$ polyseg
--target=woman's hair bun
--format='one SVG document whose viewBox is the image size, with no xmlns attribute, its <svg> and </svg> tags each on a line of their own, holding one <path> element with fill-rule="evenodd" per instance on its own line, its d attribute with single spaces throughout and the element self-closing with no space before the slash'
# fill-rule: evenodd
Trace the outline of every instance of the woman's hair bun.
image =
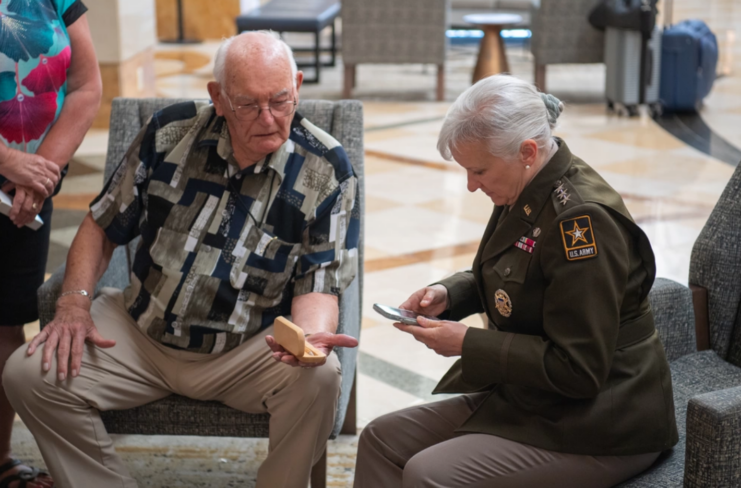
<svg viewBox="0 0 741 488">
<path fill-rule="evenodd" d="M 556 97 L 550 94 L 541 93 L 541 97 L 546 107 L 548 116 L 548 120 L 551 126 L 555 126 L 559 117 L 565 108 L 563 103 Z"/>
</svg>

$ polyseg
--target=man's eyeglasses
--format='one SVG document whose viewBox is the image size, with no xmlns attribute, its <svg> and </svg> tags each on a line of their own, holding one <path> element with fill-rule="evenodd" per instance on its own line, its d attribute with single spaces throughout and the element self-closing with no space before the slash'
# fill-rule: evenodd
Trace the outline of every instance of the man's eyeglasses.
<svg viewBox="0 0 741 488">
<path fill-rule="evenodd" d="M 266 109 L 255 103 L 234 106 L 230 98 L 226 93 L 222 91 L 229 102 L 231 109 L 238 121 L 247 122 L 256 120 L 260 115 L 262 111 Z M 278 118 L 289 116 L 295 112 L 297 103 L 294 99 L 283 101 L 272 101 L 268 103 L 267 109 L 273 117 Z"/>
</svg>

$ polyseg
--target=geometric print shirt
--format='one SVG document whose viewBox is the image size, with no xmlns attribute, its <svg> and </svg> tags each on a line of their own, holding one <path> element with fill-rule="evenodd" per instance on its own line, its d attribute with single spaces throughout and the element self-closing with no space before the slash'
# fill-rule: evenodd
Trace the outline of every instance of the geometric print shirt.
<svg viewBox="0 0 741 488">
<path fill-rule="evenodd" d="M 120 164 L 90 208 L 94 219 L 114 244 L 123 245 L 141 235 L 132 265 L 131 282 L 124 294 L 129 314 L 149 337 L 169 347 L 203 353 L 216 354 L 229 351 L 274 322 L 275 317 L 291 314 L 292 297 L 314 292 L 339 296 L 356 276 L 358 264 L 359 217 L 358 182 L 345 151 L 335 139 L 295 113 L 289 137 L 277 151 L 242 171 L 234 158 L 226 122 L 209 102 L 184 102 L 156 112 L 135 139 Z"/>
</svg>

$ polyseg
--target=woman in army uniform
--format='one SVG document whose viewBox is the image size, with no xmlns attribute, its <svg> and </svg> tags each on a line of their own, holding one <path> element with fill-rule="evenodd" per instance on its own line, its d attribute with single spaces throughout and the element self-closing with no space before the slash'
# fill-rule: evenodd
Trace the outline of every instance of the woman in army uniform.
<svg viewBox="0 0 741 488">
<path fill-rule="evenodd" d="M 444 158 L 453 159 L 468 172 L 468 191 L 483 190 L 496 206 L 471 269 L 415 292 L 401 307 L 443 320 L 419 319 L 419 326 L 395 325 L 443 356 L 461 356 L 437 387 L 434 393 L 464 393 L 451 399 L 406 409 L 377 419 L 364 430 L 360 439 L 355 487 L 497 487 L 611 487 L 643 471 L 678 441 L 670 375 L 665 353 L 653 324 L 648 294 L 655 277 L 655 260 L 647 237 L 633 221 L 620 196 L 591 167 L 571 153 L 565 142 L 551 135 L 564 105 L 552 96 L 538 93 L 532 85 L 509 76 L 499 75 L 482 80 L 461 95 L 447 114 L 437 146 Z M 474 313 L 486 313 L 488 328 L 470 328 L 457 321 Z"/>
</svg>

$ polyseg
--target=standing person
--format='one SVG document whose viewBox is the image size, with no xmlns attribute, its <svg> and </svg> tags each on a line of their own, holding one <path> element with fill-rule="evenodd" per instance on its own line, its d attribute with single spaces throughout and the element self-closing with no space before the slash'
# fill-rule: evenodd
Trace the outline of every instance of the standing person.
<svg viewBox="0 0 741 488">
<path fill-rule="evenodd" d="M 551 136 L 563 104 L 515 77 L 500 75 L 484 79 L 462 94 L 448 112 L 438 140 L 438 149 L 447 160 L 452 158 L 467 171 L 469 191 L 482 190 L 496 205 L 471 269 L 417 291 L 400 307 L 442 320 L 417 319 L 420 326 L 395 325 L 441 355 L 460 358 L 437 386 L 435 393 L 464 393 L 454 398 L 402 410 L 376 419 L 364 429 L 360 437 L 355 488 L 436 488 L 481 487 L 512 488 L 564 487 L 609 488 L 642 472 L 678 441 L 669 366 L 654 323 L 648 297 L 655 275 L 654 255 L 647 237 L 632 219 L 619 194 L 586 163 L 571 153 L 565 141 Z M 487 313 L 488 328 L 469 328 L 458 320 L 475 313 Z"/>
<path fill-rule="evenodd" d="M 9 216 L 0 215 L 0 373 L 11 353 L 26 342 L 22 325 L 38 319 L 36 291 L 44 279 L 48 250 L 53 205 L 50 197 L 58 190 L 62 172 L 90 127 L 99 107 L 102 89 L 99 70 L 85 13 L 87 9 L 80 0 L 3 0 L 0 6 L 0 84 L 0 188 L 14 197 L 14 204 Z M 0 388 L 0 488 L 44 488 L 52 486 L 50 477 L 24 465 L 11 457 L 11 431 L 15 414 L 6 397 L 4 388 Z M 23 227 L 37 216 L 45 222 L 38 231 Z"/>
</svg>

